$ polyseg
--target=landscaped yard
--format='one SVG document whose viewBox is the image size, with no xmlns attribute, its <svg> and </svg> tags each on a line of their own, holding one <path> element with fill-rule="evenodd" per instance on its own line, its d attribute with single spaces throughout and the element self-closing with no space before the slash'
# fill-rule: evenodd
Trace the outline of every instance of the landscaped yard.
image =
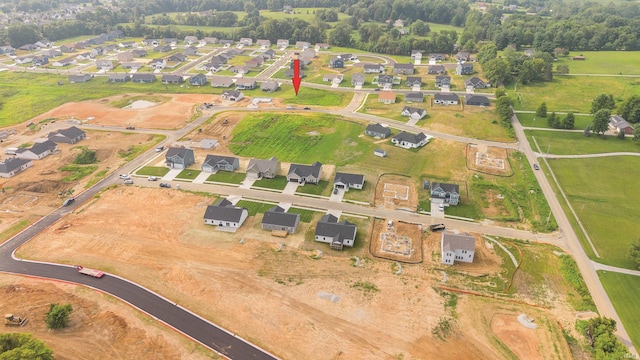
<svg viewBox="0 0 640 360">
<path fill-rule="evenodd" d="M 611 272 L 598 271 L 598 275 L 618 314 L 636 349 L 640 347 L 640 318 L 640 303 L 638 300 L 640 297 L 640 277 L 636 276 Z"/>
<path fill-rule="evenodd" d="M 541 152 L 562 155 L 591 154 L 613 152 L 640 152 L 640 143 L 633 140 L 629 137 L 623 140 L 617 139 L 616 136 L 602 136 L 593 134 L 589 137 L 585 137 L 582 132 L 564 132 L 552 131 L 526 130 L 525 133 L 534 151 L 538 151 L 531 137 L 535 138 Z"/>
<path fill-rule="evenodd" d="M 238 207 L 242 207 L 247 208 L 249 216 L 254 216 L 260 213 L 264 213 L 265 212 L 277 204 L 266 203 L 249 201 L 245 200 L 241 200 L 235 205 Z"/>
<path fill-rule="evenodd" d="M 404 102 L 404 96 L 400 95 L 396 95 L 396 102 L 392 104 L 385 104 L 378 101 L 379 96 L 376 94 L 369 94 L 366 101 L 359 110 L 359 112 L 378 116 L 385 118 L 406 122 L 410 119 L 408 117 L 400 115 L 405 106 L 409 106 L 423 109 L 426 108 L 426 103 L 413 103 L 409 104 Z M 425 119 L 429 117 L 428 113 Z"/>
<path fill-rule="evenodd" d="M 535 113 L 517 113 L 517 116 L 521 125 L 525 127 L 546 128 L 551 128 L 548 124 L 548 118 L 542 118 L 535 115 Z M 584 130 L 587 125 L 591 125 L 593 121 L 593 117 L 590 115 L 574 115 L 575 118 L 574 129 L 580 130 Z M 561 121 L 565 118 L 566 114 L 556 114 Z M 551 115 L 550 111 L 547 116 Z"/>
<path fill-rule="evenodd" d="M 640 157 L 619 156 L 621 157 L 611 157 L 580 159 L 551 159 L 549 162 L 561 186 L 565 192 L 573 208 L 582 222 L 601 257 L 597 261 L 611 265 L 629 268 L 635 268 L 634 263 L 627 258 L 627 250 L 630 243 L 638 238 L 640 231 L 640 224 L 637 220 L 640 201 L 640 192 L 634 190 L 634 186 L 640 176 Z M 588 249 L 589 245 L 583 242 L 583 247 Z"/>
<path fill-rule="evenodd" d="M 315 214 L 319 214 L 321 212 L 311 210 L 292 207 L 286 212 L 291 213 L 295 213 L 300 214 L 300 221 L 303 222 L 311 222 Z"/>
<path fill-rule="evenodd" d="M 288 182 L 286 176 L 279 175 L 272 179 L 262 178 L 264 179 L 256 180 L 253 184 L 253 186 L 256 187 L 266 188 L 270 189 L 283 190 Z"/>
<path fill-rule="evenodd" d="M 241 184 L 247 175 L 244 173 L 221 171 L 216 172 L 216 173 L 209 176 L 206 181 L 215 182 L 234 184 Z"/>
<path fill-rule="evenodd" d="M 473 106 L 465 106 L 465 110 L 455 110 L 438 106 L 427 108 L 427 117 L 417 123 L 427 129 L 462 136 L 480 139 L 507 142 L 514 142 L 515 140 L 510 136 L 508 131 L 497 122 L 497 116 L 493 107 L 485 108 Z"/>
<path fill-rule="evenodd" d="M 201 170 L 193 169 L 183 169 L 176 177 L 176 178 L 181 179 L 193 180 L 194 179 L 201 173 Z"/>
<path fill-rule="evenodd" d="M 324 180 L 320 180 L 317 185 L 311 184 L 307 184 L 302 186 L 298 186 L 296 192 L 297 193 L 316 195 L 323 195 L 328 196 L 332 189 L 329 182 Z"/>
<path fill-rule="evenodd" d="M 170 170 L 169 168 L 165 167 L 146 166 L 139 169 L 136 173 L 137 175 L 152 176 L 161 177 L 167 174 Z"/>
</svg>

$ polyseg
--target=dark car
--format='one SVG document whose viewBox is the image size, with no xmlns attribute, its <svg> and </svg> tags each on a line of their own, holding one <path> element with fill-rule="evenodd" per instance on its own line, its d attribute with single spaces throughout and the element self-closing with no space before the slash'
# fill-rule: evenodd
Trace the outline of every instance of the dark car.
<svg viewBox="0 0 640 360">
<path fill-rule="evenodd" d="M 431 231 L 441 231 L 445 230 L 445 225 L 443 224 L 432 224 L 434 225 L 430 225 L 430 227 L 429 227 Z"/>
<path fill-rule="evenodd" d="M 540 169 L 538 164 L 533 164 L 533 168 L 536 170 L 539 170 Z"/>
<path fill-rule="evenodd" d="M 163 188 L 171 188 L 171 185 L 168 183 L 160 183 L 159 186 Z"/>
<path fill-rule="evenodd" d="M 129 130 L 135 130 L 135 127 L 131 126 L 127 126 L 126 129 Z"/>
<path fill-rule="evenodd" d="M 304 107 L 304 110 L 311 110 L 311 108 L 309 107 Z"/>
<path fill-rule="evenodd" d="M 379 88 L 375 88 L 374 91 L 379 91 L 382 89 Z"/>
<path fill-rule="evenodd" d="M 63 203 L 63 206 L 67 206 L 72 204 L 75 200 L 74 198 L 70 198 L 66 199 Z"/>
</svg>

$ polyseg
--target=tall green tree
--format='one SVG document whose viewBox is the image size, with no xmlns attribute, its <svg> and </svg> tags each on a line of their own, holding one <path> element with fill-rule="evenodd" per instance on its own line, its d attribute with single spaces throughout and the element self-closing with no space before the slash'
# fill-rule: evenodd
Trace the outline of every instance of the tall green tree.
<svg viewBox="0 0 640 360">
<path fill-rule="evenodd" d="M 331 45 L 343 47 L 350 47 L 352 44 L 351 34 L 352 30 L 351 26 L 346 23 L 339 23 L 331 32 L 329 35 L 329 42 Z"/>
<path fill-rule="evenodd" d="M 418 19 L 413 23 L 412 28 L 414 34 L 420 36 L 426 36 L 430 31 L 430 29 L 429 24 L 419 19 Z"/>
<path fill-rule="evenodd" d="M 512 126 L 511 118 L 513 117 L 512 103 L 511 99 L 507 96 L 502 96 L 497 99 L 496 104 L 496 110 L 500 119 L 502 126 L 506 128 L 511 128 Z"/>
<path fill-rule="evenodd" d="M 636 263 L 636 265 L 640 266 L 640 239 L 638 239 L 630 244 L 628 254 L 629 258 Z"/>
<path fill-rule="evenodd" d="M 607 131 L 608 127 L 609 120 L 612 112 L 608 109 L 601 109 L 594 114 L 593 121 L 591 129 L 594 133 L 599 134 L 603 134 Z"/>
<path fill-rule="evenodd" d="M 568 112 L 564 118 L 562 123 L 562 127 L 565 129 L 573 129 L 575 124 L 575 116 L 573 112 Z"/>
<path fill-rule="evenodd" d="M 546 102 L 542 102 L 539 106 L 536 111 L 536 116 L 541 117 L 547 117 L 547 109 Z"/>
<path fill-rule="evenodd" d="M 634 134 L 633 141 L 640 140 L 640 123 L 638 123 L 634 125 Z"/>
<path fill-rule="evenodd" d="M 46 316 L 45 322 L 50 329 L 58 329 L 66 327 L 68 322 L 69 317 L 73 309 L 71 304 L 54 304 L 50 304 L 50 309 Z"/>
<path fill-rule="evenodd" d="M 0 359 L 5 360 L 53 360 L 53 351 L 45 345 L 45 343 L 38 339 L 32 337 L 32 335 L 27 333 L 4 333 L 0 335 Z"/>
<path fill-rule="evenodd" d="M 512 78 L 508 62 L 504 59 L 492 59 L 494 60 L 489 60 L 482 66 L 485 77 L 495 86 L 499 86 L 510 82 Z"/>
<path fill-rule="evenodd" d="M 477 54 L 477 58 L 479 63 L 483 65 L 489 61 L 497 58 L 497 48 L 495 44 L 491 42 L 490 42 L 483 44 L 480 48 Z"/>
<path fill-rule="evenodd" d="M 554 112 L 552 112 L 550 116 L 547 118 L 548 124 L 551 128 L 556 128 L 554 129 L 560 128 L 561 123 L 556 113 Z"/>
<path fill-rule="evenodd" d="M 624 119 L 631 123 L 640 123 L 640 95 L 633 95 L 626 99 L 620 106 L 618 112 Z"/>
<path fill-rule="evenodd" d="M 591 114 L 594 114 L 601 109 L 606 109 L 613 110 L 615 107 L 615 100 L 612 94 L 605 94 L 604 93 L 597 95 L 592 102 L 591 109 Z"/>
</svg>

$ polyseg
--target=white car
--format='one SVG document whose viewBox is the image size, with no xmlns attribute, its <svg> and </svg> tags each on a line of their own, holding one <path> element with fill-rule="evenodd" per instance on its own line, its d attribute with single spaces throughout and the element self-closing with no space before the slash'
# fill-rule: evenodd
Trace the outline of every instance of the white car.
<svg viewBox="0 0 640 360">
<path fill-rule="evenodd" d="M 441 211 L 444 211 L 444 204 L 439 204 L 438 208 L 440 212 Z"/>
<path fill-rule="evenodd" d="M 119 176 L 120 178 L 125 180 L 130 179 L 130 176 L 127 174 L 120 174 Z"/>
<path fill-rule="evenodd" d="M 150 176 L 146 179 L 149 181 L 156 181 L 159 179 L 155 176 Z"/>
<path fill-rule="evenodd" d="M 130 185 L 134 184 L 133 180 L 129 179 L 128 179 L 124 181 L 125 186 L 126 185 Z"/>
</svg>

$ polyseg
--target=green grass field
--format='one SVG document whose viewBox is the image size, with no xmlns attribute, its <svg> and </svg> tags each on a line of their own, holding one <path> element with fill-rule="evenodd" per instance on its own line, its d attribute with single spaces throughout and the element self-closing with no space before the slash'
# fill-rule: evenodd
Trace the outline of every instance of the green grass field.
<svg viewBox="0 0 640 360">
<path fill-rule="evenodd" d="M 176 177 L 176 178 L 181 179 L 192 180 L 196 178 L 201 172 L 201 170 L 193 169 L 183 169 Z"/>
<path fill-rule="evenodd" d="M 601 258 L 596 260 L 603 263 L 628 268 L 635 268 L 634 264 L 627 258 L 627 249 L 631 241 L 635 240 L 640 232 L 640 225 L 637 221 L 637 210 L 640 203 L 640 192 L 635 191 L 631 188 L 640 175 L 640 158 L 634 157 L 622 156 L 620 157 L 577 159 L 554 159 L 549 162 L 561 186 L 565 192 L 571 204 L 590 236 Z M 583 242 L 583 247 L 590 246 Z"/>
<path fill-rule="evenodd" d="M 546 128 L 551 128 L 548 124 L 547 118 L 538 117 L 533 113 L 517 113 L 517 116 L 521 124 L 525 127 Z M 575 117 L 574 129 L 582 130 L 586 128 L 586 126 L 592 124 L 594 118 L 590 115 L 574 115 Z M 562 120 L 567 114 L 555 114 Z"/>
<path fill-rule="evenodd" d="M 137 175 L 161 177 L 167 174 L 170 170 L 169 168 L 165 167 L 146 166 L 139 169 L 136 173 Z"/>
<path fill-rule="evenodd" d="M 209 176 L 206 181 L 215 182 L 227 183 L 232 184 L 241 184 L 244 179 L 245 179 L 246 175 L 245 173 L 241 173 L 222 171 L 218 171 L 218 172 Z"/>
<path fill-rule="evenodd" d="M 263 178 L 254 182 L 253 186 L 257 187 L 273 189 L 279 190 L 283 190 L 288 182 L 286 176 L 279 175 L 272 179 Z"/>
<path fill-rule="evenodd" d="M 297 193 L 316 195 L 321 195 L 328 196 L 331 190 L 330 183 L 324 180 L 320 180 L 317 185 L 311 184 L 307 184 L 302 186 L 298 186 L 296 192 Z"/>
<path fill-rule="evenodd" d="M 640 303 L 637 298 L 640 298 L 640 277 L 631 275 L 602 271 L 598 271 L 599 277 L 614 306 L 615 309 L 618 314 L 636 349 L 640 347 L 640 318 Z"/>
<path fill-rule="evenodd" d="M 618 139 L 614 136 L 594 135 L 593 134 L 589 137 L 585 137 L 582 132 L 566 132 L 550 131 L 526 130 L 525 133 L 534 151 L 537 151 L 531 137 L 534 137 L 542 152 L 561 155 L 586 154 L 591 154 L 611 152 L 640 152 L 640 143 L 634 141 L 629 137 L 623 140 Z"/>
<path fill-rule="evenodd" d="M 94 165 L 67 165 L 60 168 L 59 170 L 65 172 L 70 173 L 61 179 L 64 182 L 71 182 L 75 181 L 80 180 L 85 177 L 97 170 L 98 166 Z"/>
<path fill-rule="evenodd" d="M 244 200 L 240 200 L 235 206 L 247 208 L 249 216 L 254 216 L 258 214 L 262 214 L 277 204 L 267 203 L 257 202 Z"/>
<path fill-rule="evenodd" d="M 553 65 L 568 65 L 570 70 L 568 74 L 585 74 L 640 75 L 640 53 L 631 51 L 572 51 L 568 57 L 559 57 L 557 62 Z M 581 55 L 585 57 L 584 61 L 571 60 L 575 55 Z"/>
<path fill-rule="evenodd" d="M 300 214 L 300 221 L 302 222 L 306 222 L 308 223 L 312 221 L 313 217 L 315 214 L 319 214 L 320 212 L 315 211 L 311 210 L 292 207 L 286 212 L 291 213 L 295 213 Z"/>
</svg>

